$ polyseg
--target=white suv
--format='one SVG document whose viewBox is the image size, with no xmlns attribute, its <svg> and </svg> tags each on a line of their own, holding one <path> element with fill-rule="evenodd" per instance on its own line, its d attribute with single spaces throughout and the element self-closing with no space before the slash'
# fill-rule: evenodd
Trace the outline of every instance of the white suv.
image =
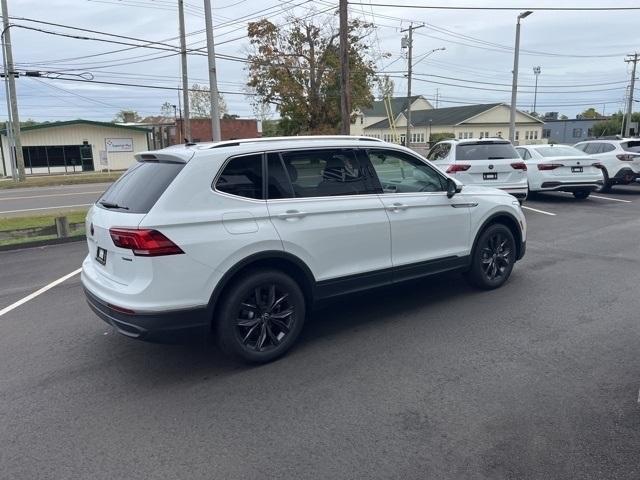
<svg viewBox="0 0 640 480">
<path fill-rule="evenodd" d="M 628 184 L 633 182 L 640 177 L 640 139 L 627 139 L 611 140 L 599 139 L 577 143 L 574 147 L 580 150 L 600 164 L 604 178 L 604 184 L 601 191 L 608 191 L 614 184 Z"/>
<path fill-rule="evenodd" d="M 514 198 L 496 189 L 464 187 L 407 148 L 366 138 L 338 136 L 275 138 L 193 145 L 137 154 L 137 162 L 93 205 L 86 218 L 89 253 L 83 263 L 82 280 L 88 301 L 95 313 L 126 336 L 151 340 L 174 338 L 184 333 L 213 333 L 225 351 L 247 361 L 266 362 L 284 353 L 296 340 L 311 305 L 317 300 L 451 270 L 463 271 L 474 284 L 486 289 L 500 287 L 509 277 L 515 262 L 525 254 L 526 225 L 523 213 Z"/>
<path fill-rule="evenodd" d="M 527 167 L 509 141 L 499 138 L 482 138 L 484 139 L 447 140 L 439 142 L 432 147 L 428 153 L 427 158 L 443 171 L 459 180 L 465 185 L 478 185 L 494 187 L 506 191 L 522 201 L 526 198 L 528 189 L 527 172 Z"/>
</svg>

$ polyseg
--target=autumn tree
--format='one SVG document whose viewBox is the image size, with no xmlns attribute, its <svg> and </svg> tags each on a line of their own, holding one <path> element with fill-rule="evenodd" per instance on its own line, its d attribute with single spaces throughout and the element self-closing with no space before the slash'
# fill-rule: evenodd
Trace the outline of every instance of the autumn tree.
<svg viewBox="0 0 640 480">
<path fill-rule="evenodd" d="M 167 101 L 165 101 L 161 106 L 160 111 L 160 115 L 164 117 L 174 117 L 175 114 L 174 105 Z"/>
<path fill-rule="evenodd" d="M 340 80 L 339 33 L 335 16 L 317 16 L 302 18 L 289 17 L 284 25 L 279 26 L 266 19 L 249 23 L 248 32 L 251 48 L 248 58 L 249 87 L 255 94 L 257 101 L 275 106 L 281 118 L 277 125 L 282 134 L 293 135 L 304 132 L 314 134 L 337 133 L 340 123 Z M 373 98 L 374 65 L 368 55 L 369 47 L 365 40 L 372 30 L 373 26 L 355 18 L 349 22 L 351 102 L 352 110 L 371 105 Z"/>
<path fill-rule="evenodd" d="M 115 116 L 113 122 L 123 123 L 138 122 L 142 119 L 138 112 L 134 110 L 120 110 Z"/>
<path fill-rule="evenodd" d="M 209 118 L 211 113 L 210 102 L 210 89 L 206 86 L 202 85 L 202 86 L 196 83 L 191 86 L 189 93 L 189 98 L 190 116 L 194 118 Z M 224 98 L 219 94 L 219 112 L 221 119 L 223 115 L 229 113 Z"/>
</svg>

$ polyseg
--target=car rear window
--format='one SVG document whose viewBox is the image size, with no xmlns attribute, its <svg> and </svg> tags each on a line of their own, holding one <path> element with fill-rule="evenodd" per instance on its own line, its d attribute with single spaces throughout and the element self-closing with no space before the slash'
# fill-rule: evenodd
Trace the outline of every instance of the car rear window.
<svg viewBox="0 0 640 480">
<path fill-rule="evenodd" d="M 102 208 L 120 211 L 127 213 L 147 213 L 178 174 L 184 168 L 184 163 L 162 162 L 152 162 L 146 161 L 136 163 L 119 178 L 100 198 L 96 204 Z"/>
<path fill-rule="evenodd" d="M 520 157 L 510 142 L 498 142 L 494 143 L 482 142 L 476 143 L 467 143 L 456 145 L 456 160 L 479 160 L 502 159 L 519 159 Z"/>
<path fill-rule="evenodd" d="M 627 151 L 638 153 L 640 153 L 640 141 L 630 141 L 626 142 L 622 142 L 621 145 L 624 150 Z"/>
<path fill-rule="evenodd" d="M 540 147 L 536 148 L 536 151 L 545 157 L 568 156 L 584 156 L 584 153 L 576 148 L 567 146 L 551 146 L 547 147 Z"/>
</svg>

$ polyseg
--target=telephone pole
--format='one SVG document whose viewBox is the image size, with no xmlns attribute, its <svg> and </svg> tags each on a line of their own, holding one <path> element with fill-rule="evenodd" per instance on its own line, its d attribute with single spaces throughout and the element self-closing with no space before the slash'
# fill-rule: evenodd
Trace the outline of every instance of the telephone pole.
<svg viewBox="0 0 640 480">
<path fill-rule="evenodd" d="M 210 109 L 212 128 L 212 138 L 214 142 L 221 141 L 219 102 L 219 94 L 217 84 L 217 79 L 215 55 L 214 39 L 211 8 L 211 0 L 204 0 L 206 36 L 207 42 L 210 94 Z"/>
<path fill-rule="evenodd" d="M 509 140 L 513 143 L 515 139 L 516 109 L 517 95 L 518 73 L 519 54 L 520 42 L 520 21 L 534 12 L 531 11 L 526 11 L 519 14 L 517 18 L 515 43 L 514 50 L 514 63 L 512 75 L 512 92 L 510 110 L 510 117 Z"/>
<path fill-rule="evenodd" d="M 25 180 L 25 169 L 20 130 L 20 124 L 17 101 L 17 95 L 15 82 L 13 58 L 10 31 L 9 16 L 7 4 L 7 0 L 1 0 L 2 11 L 3 15 L 3 28 L 1 36 L 2 40 L 5 58 L 5 71 L 8 90 L 10 112 L 8 112 L 12 124 L 13 150 L 15 155 L 17 174 L 15 178 L 20 182 Z"/>
<path fill-rule="evenodd" d="M 626 137 L 630 137 L 631 133 L 631 119 L 633 111 L 633 100 L 635 84 L 636 67 L 638 60 L 639 55 L 637 52 L 632 55 L 629 55 L 625 60 L 626 63 L 633 63 L 632 70 L 629 90 L 627 110 L 626 124 L 626 128 L 624 132 Z"/>
<path fill-rule="evenodd" d="M 421 25 L 415 28 L 411 23 L 409 27 L 410 28 L 401 30 L 401 32 L 408 31 L 408 36 L 402 39 L 402 47 L 408 48 L 408 57 L 407 88 L 407 98 L 406 119 L 407 123 L 404 146 L 410 147 L 411 123 L 411 94 L 413 51 L 412 46 L 413 48 L 413 30 L 423 27 L 425 25 Z"/>
<path fill-rule="evenodd" d="M 348 30 L 348 19 L 347 0 L 340 0 L 339 5 L 340 51 L 341 71 L 341 134 L 346 135 L 350 134 L 351 99 L 349 57 Z"/>
<path fill-rule="evenodd" d="M 182 82 L 183 107 L 184 117 L 183 123 L 184 125 L 184 136 L 183 141 L 186 142 L 191 141 L 191 133 L 189 111 L 189 89 L 187 67 L 187 56 L 185 34 L 184 7 L 184 0 L 178 0 L 179 31 L 180 37 L 181 66 Z"/>
<path fill-rule="evenodd" d="M 537 105 L 537 94 L 538 82 L 538 78 L 541 72 L 541 66 L 537 66 L 532 68 L 535 76 L 535 85 L 534 94 L 533 113 L 537 113 L 536 107 Z"/>
</svg>

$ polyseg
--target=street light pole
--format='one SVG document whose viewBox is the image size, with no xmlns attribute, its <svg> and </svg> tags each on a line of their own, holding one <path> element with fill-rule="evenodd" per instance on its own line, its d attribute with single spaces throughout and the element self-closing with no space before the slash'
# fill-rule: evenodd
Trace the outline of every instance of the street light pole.
<svg viewBox="0 0 640 480">
<path fill-rule="evenodd" d="M 217 76 L 215 56 L 214 38 L 211 8 L 211 0 L 204 0 L 205 18 L 208 58 L 210 92 L 210 111 L 212 127 L 212 139 L 215 143 L 221 140 L 219 103 L 219 94 L 217 84 Z"/>
<path fill-rule="evenodd" d="M 541 72 L 541 66 L 537 66 L 532 68 L 535 76 L 535 81 L 534 98 L 533 109 L 533 113 L 537 113 L 536 107 L 537 103 L 537 94 L 538 82 L 538 78 Z"/>
<path fill-rule="evenodd" d="M 530 15 L 533 11 L 526 11 L 519 14 L 517 18 L 516 32 L 514 52 L 513 80 L 512 85 L 512 90 L 510 112 L 510 119 L 509 140 L 513 143 L 515 140 L 515 129 L 516 111 L 517 93 L 518 71 L 520 40 L 520 20 L 525 18 Z"/>
</svg>

